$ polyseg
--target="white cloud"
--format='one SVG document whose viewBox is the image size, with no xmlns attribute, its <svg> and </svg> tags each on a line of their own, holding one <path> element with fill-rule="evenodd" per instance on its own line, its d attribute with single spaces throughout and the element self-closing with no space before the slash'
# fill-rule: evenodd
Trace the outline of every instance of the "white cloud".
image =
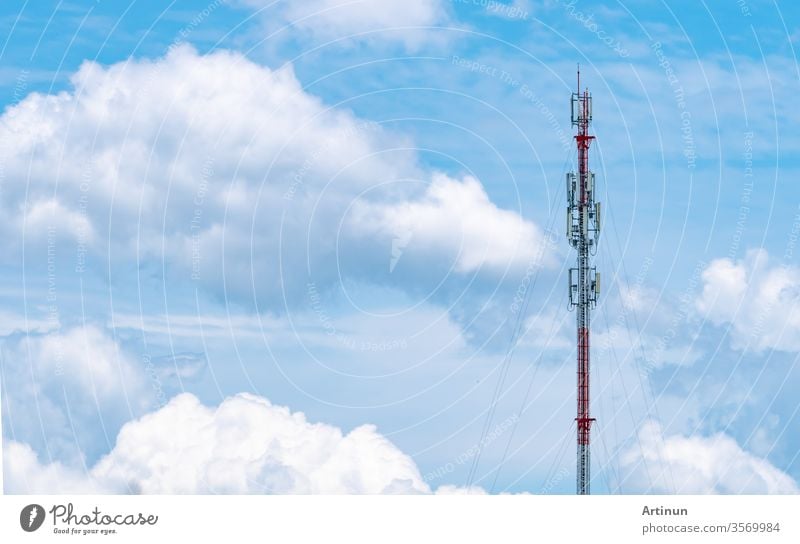
<svg viewBox="0 0 800 544">
<path fill-rule="evenodd" d="M 198 338 L 227 338 L 233 335 L 240 339 L 244 337 L 262 339 L 266 329 L 271 332 L 285 328 L 286 323 L 279 318 L 269 315 L 259 315 L 256 319 L 251 313 L 232 314 L 229 310 L 221 315 L 206 313 L 185 314 L 173 313 L 166 315 L 146 315 L 120 312 L 114 313 L 107 323 L 108 329 L 127 329 L 171 337 Z"/>
<path fill-rule="evenodd" d="M 435 30 L 413 27 L 432 27 L 448 25 L 447 3 L 442 0 L 306 0 L 302 2 L 281 2 L 276 4 L 265 0 L 242 0 L 245 4 L 255 9 L 264 9 L 263 15 L 274 24 L 291 25 L 293 31 L 305 32 L 320 40 L 331 40 L 342 39 L 375 42 L 381 41 L 400 42 L 410 49 L 416 49 L 423 43 L 436 38 Z"/>
<path fill-rule="evenodd" d="M 714 323 L 718 325 L 732 320 L 740 308 L 747 289 L 747 271 L 754 268 L 755 261 L 763 255 L 761 251 L 749 253 L 745 261 L 735 263 L 729 259 L 717 259 L 711 262 L 702 274 L 703 286 L 703 291 L 697 303 L 698 310 Z"/>
<path fill-rule="evenodd" d="M 287 408 L 272 406 L 266 399 L 244 394 L 226 400 L 216 409 L 206 408 L 192 395 L 184 394 L 175 398 L 162 410 L 126 425 L 120 432 L 115 449 L 95 467 L 94 474 L 120 488 L 131 486 L 145 493 L 248 492 L 293 493 L 378 493 L 390 491 L 426 491 L 413 462 L 370 426 L 362 426 L 345 435 L 335 427 L 307 422 L 303 414 L 290 412 Z"/>
<path fill-rule="evenodd" d="M 155 375 L 162 381 L 167 381 L 181 383 L 185 380 L 189 381 L 198 379 L 206 369 L 208 365 L 206 356 L 202 353 L 182 352 L 153 358 L 151 361 Z"/>
<path fill-rule="evenodd" d="M 25 444 L 10 440 L 5 440 L 3 446 L 4 492 L 9 493 L 42 494 L 83 493 L 88 494 L 101 493 L 109 491 L 97 483 L 86 477 L 84 473 L 67 467 L 57 461 L 44 465 L 39 462 L 36 454 L 31 447 Z"/>
<path fill-rule="evenodd" d="M 543 237 L 537 227 L 517 214 L 496 208 L 475 179 L 458 181 L 421 170 L 408 140 L 342 110 L 330 108 L 305 91 L 289 66 L 272 71 L 236 53 L 221 51 L 201 56 L 189 46 L 178 46 L 158 60 L 131 60 L 106 67 L 87 61 L 71 79 L 75 90 L 54 95 L 31 94 L 4 113 L 0 127 L 0 140 L 7 143 L 1 151 L 7 178 L 28 181 L 9 185 L 0 197 L 0 210 L 7 219 L 0 227 L 11 244 L 6 254 L 15 258 L 23 218 L 33 230 L 53 224 L 65 235 L 59 238 L 59 273 L 71 269 L 84 250 L 90 266 L 158 263 L 172 281 L 191 281 L 211 292 L 249 304 L 257 297 L 260 308 L 272 311 L 307 304 L 308 269 L 318 290 L 333 289 L 341 279 L 383 284 L 414 291 L 431 264 L 420 261 L 413 270 L 400 261 L 390 282 L 387 276 L 394 234 L 381 227 L 423 219 L 429 229 L 419 242 L 456 259 L 458 270 L 501 270 L 508 262 L 525 262 Z M 348 228 L 348 206 L 357 200 L 375 219 L 372 230 Z M 371 267 L 370 257 L 355 259 L 345 278 L 335 273 L 344 255 L 369 255 L 377 247 L 386 265 Z M 420 201 L 407 185 L 395 180 L 418 179 L 430 189 Z M 444 225 L 436 213 L 458 220 L 457 227 Z M 43 252 L 26 249 L 27 259 L 41 259 Z M 424 286 L 437 284 L 440 278 L 423 279 Z M 469 213 L 472 223 L 460 220 Z"/>
<path fill-rule="evenodd" d="M 631 287 L 626 284 L 616 286 L 619 293 L 619 301 L 622 309 L 628 312 L 635 312 L 640 313 L 645 312 L 649 313 L 653 312 L 653 308 L 660 302 L 659 293 L 654 289 L 637 284 Z"/>
<path fill-rule="evenodd" d="M 447 485 L 442 485 L 436 489 L 436 495 L 487 495 L 486 490 L 478 486 L 462 487 Z"/>
<path fill-rule="evenodd" d="M 303 414 L 272 404 L 266 399 L 250 394 L 242 394 L 226 399 L 216 408 L 204 406 L 192 394 L 184 393 L 174 398 L 164 407 L 124 426 L 119 433 L 114 449 L 84 475 L 56 463 L 42 465 L 28 446 L 7 440 L 4 450 L 5 473 L 13 476 L 6 483 L 6 491 L 12 493 L 70 492 L 74 493 L 95 491 L 149 493 L 287 493 L 320 494 L 431 493 L 414 461 L 368 424 L 346 433 L 330 425 L 308 422 Z M 461 493 L 463 489 L 447 485 L 439 490 L 443 493 Z M 470 492 L 484 492 L 477 487 Z"/>
<path fill-rule="evenodd" d="M 18 332 L 39 333 L 49 332 L 58 328 L 60 324 L 58 316 L 52 315 L 46 315 L 48 309 L 44 308 L 42 312 L 38 313 L 31 312 L 26 315 L 21 315 L 15 312 L 4 310 L 0 310 L 0 336 L 7 336 Z"/>
<path fill-rule="evenodd" d="M 469 176 L 460 181 L 441 174 L 436 174 L 421 198 L 395 204 L 377 205 L 370 203 L 358 203 L 353 221 L 355 230 L 384 233 L 388 237 L 411 233 L 405 254 L 411 254 L 418 248 L 427 257 L 445 257 L 454 264 L 454 270 L 459 273 L 468 273 L 483 269 L 501 273 L 511 269 L 522 272 L 528 264 L 554 266 L 554 248 L 540 228 L 513 212 L 501 209 L 492 203 L 478 180 Z"/>
<path fill-rule="evenodd" d="M 525 320 L 524 335 L 519 341 L 524 345 L 532 347 L 538 350 L 556 352 L 564 350 L 572 350 L 574 343 L 572 331 L 574 326 L 573 315 L 563 311 L 561 307 L 547 307 L 537 311 L 531 312 L 529 317 Z"/>
<path fill-rule="evenodd" d="M 626 326 L 613 323 L 610 327 L 596 331 L 593 336 L 593 343 L 594 349 L 598 350 L 602 359 L 613 353 L 624 361 L 630 360 L 632 364 L 641 365 L 648 371 L 670 365 L 684 366 L 688 367 L 700 360 L 704 354 L 691 338 L 686 338 L 677 329 L 669 329 L 667 333 L 655 334 L 651 332 L 638 332 Z M 653 326 L 651 330 L 657 329 Z"/>
<path fill-rule="evenodd" d="M 82 239 L 88 242 L 93 236 L 91 225 L 85 216 L 64 206 L 57 199 L 35 201 L 25 216 L 26 222 L 26 236 L 43 238 L 48 235 L 54 239 L 64 237 L 76 240 Z"/>
<path fill-rule="evenodd" d="M 768 460 L 757 457 L 741 448 L 733 438 L 721 433 L 709 437 L 672 435 L 665 437 L 659 423 L 649 420 L 639 431 L 638 442 L 620 456 L 620 467 L 623 478 L 623 491 L 632 487 L 638 491 L 656 493 L 719 494 L 795 494 L 800 492 L 797 484 L 791 477 L 774 466 Z"/>
<path fill-rule="evenodd" d="M 4 114 L 0 134 L 6 178 L 29 181 L 26 194 L 25 184 L 10 184 L 0 200 L 12 242 L 21 239 L 17 231 L 25 216 L 32 229 L 53 224 L 74 238 L 81 236 L 91 257 L 169 261 L 175 274 L 187 279 L 196 267 L 200 282 L 220 291 L 222 256 L 229 257 L 230 294 L 250 294 L 250 247 L 259 247 L 253 268 L 260 276 L 275 279 L 281 215 L 288 215 L 282 230 L 288 239 L 301 239 L 315 203 L 320 216 L 333 221 L 340 198 L 373 183 L 375 171 L 394 178 L 399 170 L 412 175 L 416 168 L 405 151 L 386 157 L 377 154 L 390 139 L 377 125 L 363 123 L 347 112 L 326 108 L 317 97 L 305 93 L 289 67 L 274 71 L 250 62 L 243 55 L 221 51 L 203 57 L 187 46 L 179 46 L 157 61 L 133 60 L 106 67 L 86 61 L 71 80 L 76 90 L 55 95 L 31 94 Z M 319 192 L 335 172 L 341 172 L 341 183 L 329 188 L 330 199 L 318 201 Z M 58 248 L 64 264 L 74 252 L 68 245 Z M 393 148 L 403 143 L 401 138 L 391 138 Z M 276 280 L 264 283 L 280 289 Z M 58 201 L 51 196 L 58 187 Z M 257 231 L 251 231 L 255 215 Z M 311 261 L 324 258 L 318 252 Z"/>
<path fill-rule="evenodd" d="M 795 266 L 786 264 L 776 265 L 770 264 L 770 257 L 764 249 L 749 250 L 744 259 L 735 261 L 725 258 L 712 261 L 702 274 L 703 291 L 696 303 L 697 310 L 716 325 L 729 324 L 732 328 L 731 341 L 733 348 L 759 351 L 769 349 L 795 352 L 800 350 L 800 279 L 800 270 Z"/>
<path fill-rule="evenodd" d="M 27 361 L 26 367 L 33 366 L 39 385 L 53 378 L 60 378 L 60 383 L 73 385 L 78 389 L 95 396 L 100 400 L 118 397 L 129 391 L 140 391 L 142 383 L 134 364 L 125 354 L 121 353 L 116 343 L 99 329 L 91 325 L 70 329 L 62 333 L 55 333 L 40 337 L 30 336 L 25 338 L 14 352 L 14 358 L 24 354 Z"/>
<path fill-rule="evenodd" d="M 89 325 L 44 335 L 22 335 L 5 340 L 3 362 L 4 431 L 11 437 L 31 444 L 40 452 L 70 462 L 80 462 L 86 454 L 106 449 L 113 440 L 113 434 L 122 423 L 142 413 L 153 404 L 155 399 L 137 363 L 119 349 L 117 343 L 98 328 Z"/>
</svg>

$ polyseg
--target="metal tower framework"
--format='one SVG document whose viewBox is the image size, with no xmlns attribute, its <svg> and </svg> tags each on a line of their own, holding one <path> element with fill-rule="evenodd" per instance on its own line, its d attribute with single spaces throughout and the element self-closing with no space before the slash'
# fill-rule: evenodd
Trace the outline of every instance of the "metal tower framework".
<svg viewBox="0 0 800 544">
<path fill-rule="evenodd" d="M 576 142 L 578 155 L 578 173 L 571 172 L 567 174 L 567 237 L 571 246 L 577 250 L 577 267 L 569 269 L 569 307 L 576 310 L 577 340 L 577 494 L 586 495 L 590 493 L 590 445 L 592 418 L 590 414 L 590 311 L 596 304 L 600 286 L 600 276 L 591 262 L 596 251 L 600 228 L 600 203 L 595 201 L 595 175 L 589 169 L 589 149 L 594 136 L 587 134 L 592 118 L 592 98 L 588 90 L 580 91 L 580 71 L 578 67 L 578 92 L 571 94 L 571 116 L 572 126 L 577 127 Z"/>
</svg>

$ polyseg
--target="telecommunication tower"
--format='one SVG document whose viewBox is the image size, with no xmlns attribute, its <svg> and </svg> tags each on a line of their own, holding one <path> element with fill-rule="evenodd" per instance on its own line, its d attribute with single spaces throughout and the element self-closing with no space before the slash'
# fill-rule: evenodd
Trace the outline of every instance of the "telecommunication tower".
<svg viewBox="0 0 800 544">
<path fill-rule="evenodd" d="M 588 89 L 581 92 L 580 83 L 580 71 L 578 67 L 578 88 L 571 98 L 571 125 L 578 128 L 575 137 L 577 148 L 578 172 L 568 172 L 566 177 L 568 206 L 567 211 L 567 237 L 570 244 L 577 252 L 577 266 L 569 269 L 569 307 L 576 310 L 577 338 L 577 472 L 577 495 L 588 495 L 590 491 L 590 449 L 591 427 L 594 420 L 590 414 L 590 311 L 595 306 L 600 289 L 600 275 L 592 264 L 592 257 L 596 251 L 600 229 L 600 203 L 595 201 L 595 174 L 589 170 L 589 149 L 594 136 L 587 134 L 592 118 L 592 99 Z"/>
</svg>

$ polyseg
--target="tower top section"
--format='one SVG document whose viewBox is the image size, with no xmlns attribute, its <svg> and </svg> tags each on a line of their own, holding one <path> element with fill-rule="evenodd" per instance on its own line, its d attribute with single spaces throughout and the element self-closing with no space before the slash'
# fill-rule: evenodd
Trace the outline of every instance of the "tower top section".
<svg viewBox="0 0 800 544">
<path fill-rule="evenodd" d="M 571 116 L 572 126 L 576 126 L 582 129 L 586 129 L 591 124 L 592 116 L 592 100 L 591 95 L 587 88 L 581 93 L 580 82 L 580 68 L 578 64 L 577 77 L 577 92 L 572 93 L 571 106 Z"/>
</svg>

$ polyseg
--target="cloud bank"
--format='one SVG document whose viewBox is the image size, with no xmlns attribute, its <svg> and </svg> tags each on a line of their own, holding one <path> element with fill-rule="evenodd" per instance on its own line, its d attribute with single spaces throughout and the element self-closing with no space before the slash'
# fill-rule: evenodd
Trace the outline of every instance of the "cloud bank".
<svg viewBox="0 0 800 544">
<path fill-rule="evenodd" d="M 660 424 L 649 420 L 640 429 L 638 439 L 640 447 L 632 447 L 621 455 L 620 464 L 626 491 L 631 486 L 637 490 L 649 493 L 724 494 L 797 494 L 800 490 L 794 480 L 769 462 L 742 449 L 733 438 L 721 433 L 710 436 L 697 436 L 665 435 Z"/>
<path fill-rule="evenodd" d="M 4 112 L 0 125 L 1 157 L 9 184 L 0 197 L 0 230 L 11 243 L 5 258 L 19 260 L 23 244 L 32 272 L 42 265 L 44 253 L 55 247 L 58 273 L 109 270 L 110 278 L 124 278 L 127 270 L 148 265 L 169 281 L 188 282 L 218 297 L 276 312 L 308 304 L 307 284 L 312 280 L 317 290 L 330 290 L 349 280 L 416 292 L 444 282 L 467 284 L 471 274 L 480 274 L 491 284 L 508 271 L 523 271 L 534 253 L 544 255 L 542 263 L 553 263 L 553 255 L 538 226 L 514 211 L 497 208 L 476 178 L 445 175 L 418 165 L 413 143 L 343 109 L 332 108 L 304 90 L 289 66 L 274 71 L 227 50 L 204 55 L 182 44 L 158 60 L 131 60 L 106 67 L 87 61 L 71 79 L 74 90 L 53 95 L 32 94 Z M 399 233 L 413 227 L 413 238 L 404 250 L 405 267 L 389 270 Z M 430 278 L 430 255 L 448 257 Z M 341 264 L 352 255 L 371 256 Z"/>
<path fill-rule="evenodd" d="M 175 397 L 165 406 L 123 426 L 111 451 L 84 473 L 66 467 L 58 462 L 42 464 L 29 446 L 8 440 L 3 449 L 6 493 L 79 493 L 86 492 L 187 494 L 196 493 L 365 494 L 388 493 L 432 493 L 413 460 L 402 452 L 371 425 L 362 425 L 346 433 L 334 426 L 309 422 L 303 414 L 272 404 L 265 398 L 250 394 L 240 394 L 226 399 L 215 408 L 205 406 L 193 395 L 185 392 Z M 441 493 L 459 493 L 465 490 L 445 485 Z"/>
</svg>

